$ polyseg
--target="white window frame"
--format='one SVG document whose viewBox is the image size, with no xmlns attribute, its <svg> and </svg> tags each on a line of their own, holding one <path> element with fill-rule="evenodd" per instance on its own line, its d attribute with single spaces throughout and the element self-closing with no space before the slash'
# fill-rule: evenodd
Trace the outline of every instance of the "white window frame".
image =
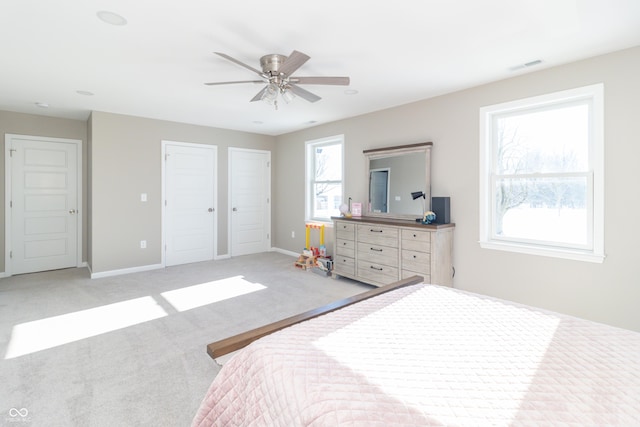
<svg viewBox="0 0 640 427">
<path fill-rule="evenodd" d="M 314 211 L 312 206 L 313 200 L 312 194 L 315 182 L 315 149 L 320 146 L 336 145 L 340 145 L 342 153 L 341 181 L 327 181 L 335 184 L 340 183 L 343 200 L 345 194 L 344 187 L 344 135 L 338 135 L 314 140 L 306 141 L 305 146 L 306 167 L 305 206 L 305 221 L 310 222 L 315 222 L 324 223 L 328 225 L 332 224 L 331 217 L 315 217 L 312 215 Z"/>
<path fill-rule="evenodd" d="M 604 85 L 600 83 L 592 85 L 519 100 L 484 107 L 480 108 L 480 163 L 479 192 L 480 246 L 483 248 L 601 263 L 605 259 L 604 246 Z M 590 109 L 588 189 L 591 203 L 587 203 L 588 225 L 588 244 L 583 247 L 557 246 L 547 245 L 522 239 L 512 239 L 506 240 L 498 238 L 493 234 L 494 212 L 494 175 L 495 153 L 493 129 L 494 119 L 499 116 L 543 108 L 561 107 L 579 101 L 588 101 Z"/>
</svg>

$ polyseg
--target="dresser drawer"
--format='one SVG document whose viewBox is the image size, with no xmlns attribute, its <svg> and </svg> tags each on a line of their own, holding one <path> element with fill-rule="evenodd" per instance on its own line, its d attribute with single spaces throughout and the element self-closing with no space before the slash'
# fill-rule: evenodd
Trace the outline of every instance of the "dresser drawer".
<svg viewBox="0 0 640 427">
<path fill-rule="evenodd" d="M 361 260 L 358 260 L 357 265 L 357 275 L 365 279 L 382 284 L 387 284 L 398 280 L 399 276 L 399 272 L 398 268 Z"/>
<path fill-rule="evenodd" d="M 430 252 L 431 240 L 431 232 L 428 231 L 412 230 L 403 229 L 401 233 L 402 243 L 402 248 L 410 250 L 426 252 Z"/>
<path fill-rule="evenodd" d="M 380 226 L 376 224 L 359 224 L 357 230 L 359 242 L 363 242 L 393 247 L 398 247 L 398 228 Z"/>
<path fill-rule="evenodd" d="M 354 240 L 350 240 L 338 239 L 336 243 L 336 254 L 339 255 L 351 257 L 355 257 L 355 244 Z"/>
<path fill-rule="evenodd" d="M 403 270 L 405 269 L 420 273 L 421 275 L 430 274 L 431 253 L 425 252 L 407 250 L 402 249 L 402 266 Z"/>
<path fill-rule="evenodd" d="M 334 260 L 334 267 L 333 272 L 337 274 L 355 275 L 355 261 L 353 258 L 342 256 L 336 256 Z"/>
<path fill-rule="evenodd" d="M 339 239 L 354 240 L 355 236 L 355 224 L 350 223 L 346 222 L 342 222 L 338 221 L 335 226 L 336 238 Z"/>
<path fill-rule="evenodd" d="M 357 259 L 393 267 L 398 267 L 398 249 L 393 247 L 378 245 L 371 243 L 365 243 L 359 242 L 357 246 Z"/>
</svg>

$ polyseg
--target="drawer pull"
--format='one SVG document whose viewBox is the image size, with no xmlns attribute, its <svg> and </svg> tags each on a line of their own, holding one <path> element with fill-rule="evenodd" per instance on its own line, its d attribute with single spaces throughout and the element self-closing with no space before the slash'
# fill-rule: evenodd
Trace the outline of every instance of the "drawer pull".
<svg viewBox="0 0 640 427">
<path fill-rule="evenodd" d="M 343 245 L 345 246 L 348 244 L 345 242 L 343 242 Z"/>
<path fill-rule="evenodd" d="M 384 249 L 380 249 L 371 247 L 370 249 L 371 251 L 382 252 L 383 250 Z"/>
<path fill-rule="evenodd" d="M 418 257 L 415 255 L 413 255 L 413 258 L 415 259 Z"/>
<path fill-rule="evenodd" d="M 378 271 L 383 271 L 383 268 L 376 267 L 372 266 L 370 266 L 370 268 Z"/>
<path fill-rule="evenodd" d="M 374 232 L 381 233 L 384 231 L 382 230 L 380 230 L 370 229 L 370 232 Z"/>
<path fill-rule="evenodd" d="M 413 237 L 415 238 L 418 236 L 415 234 L 413 234 Z"/>
</svg>

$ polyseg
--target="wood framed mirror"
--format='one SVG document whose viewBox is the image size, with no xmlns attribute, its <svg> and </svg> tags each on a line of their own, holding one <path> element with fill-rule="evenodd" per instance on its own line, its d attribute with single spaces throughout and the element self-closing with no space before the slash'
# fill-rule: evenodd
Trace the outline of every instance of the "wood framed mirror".
<svg viewBox="0 0 640 427">
<path fill-rule="evenodd" d="M 412 219 L 421 218 L 425 211 L 431 210 L 431 156 L 432 142 L 425 142 L 413 144 L 364 150 L 367 165 L 368 199 L 366 206 L 366 215 L 402 219 Z M 413 199 L 412 193 L 424 192 L 424 198 Z"/>
</svg>

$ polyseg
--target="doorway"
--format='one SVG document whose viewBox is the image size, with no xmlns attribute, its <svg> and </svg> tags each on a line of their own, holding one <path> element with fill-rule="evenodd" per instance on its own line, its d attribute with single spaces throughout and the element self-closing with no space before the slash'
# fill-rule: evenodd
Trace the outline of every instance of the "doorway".
<svg viewBox="0 0 640 427">
<path fill-rule="evenodd" d="M 163 141 L 163 265 L 168 266 L 212 260 L 216 254 L 217 204 L 216 182 L 217 146 L 167 141 Z"/>
<path fill-rule="evenodd" d="M 81 266 L 82 262 L 82 174 L 82 140 L 6 134 L 5 139 L 5 276 L 19 274 Z"/>
<path fill-rule="evenodd" d="M 234 148 L 229 148 L 229 203 L 230 211 L 229 216 L 230 256 L 236 256 L 269 251 L 271 246 L 270 232 L 271 188 L 271 170 L 270 159 L 272 154 L 268 151 Z"/>
<path fill-rule="evenodd" d="M 377 213 L 387 213 L 389 204 L 389 180 L 390 168 L 382 168 L 380 169 L 372 169 L 370 172 L 370 193 L 369 197 L 371 205 L 371 211 Z"/>
</svg>

